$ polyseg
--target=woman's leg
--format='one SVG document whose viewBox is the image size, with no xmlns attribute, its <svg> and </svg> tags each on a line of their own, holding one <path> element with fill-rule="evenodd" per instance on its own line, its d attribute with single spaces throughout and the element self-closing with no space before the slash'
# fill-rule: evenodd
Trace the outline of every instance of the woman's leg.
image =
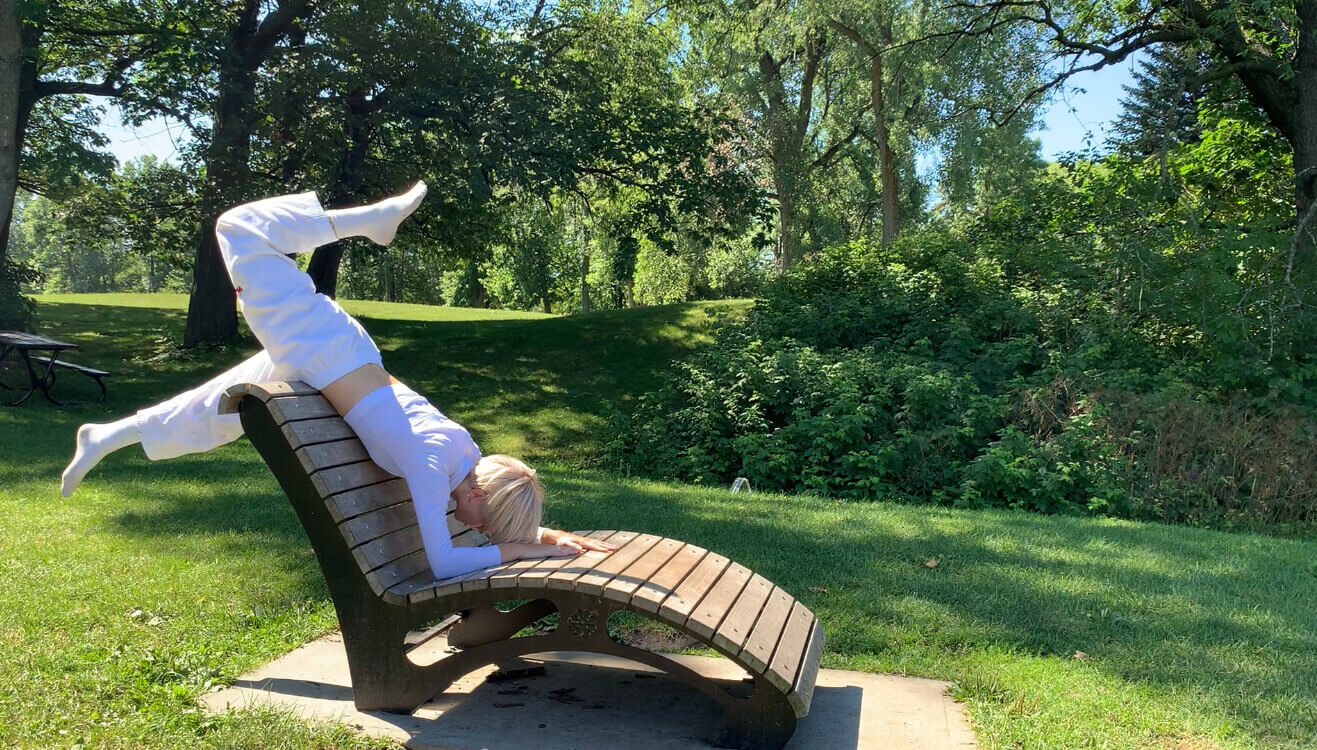
<svg viewBox="0 0 1317 750">
<path fill-rule="evenodd" d="M 62 474 L 62 495 L 68 498 L 89 471 L 110 453 L 140 442 L 148 459 L 161 460 L 191 453 L 204 452 L 237 439 L 244 433 L 238 415 L 223 415 L 218 412 L 218 400 L 230 386 L 243 383 L 285 379 L 273 364 L 267 352 L 261 351 L 201 385 L 158 404 L 141 409 L 135 414 L 110 423 L 82 425 L 78 430 L 75 455 Z"/>
<path fill-rule="evenodd" d="M 288 255 L 313 251 L 317 246 L 351 236 L 365 236 L 383 244 L 391 240 L 398 224 L 415 209 L 426 191 L 422 183 L 407 193 L 361 208 L 325 212 L 313 193 L 282 196 L 245 204 L 226 211 L 215 224 L 220 252 L 238 295 L 239 306 L 251 330 L 281 369 L 319 389 L 366 363 L 381 364 L 379 352 L 363 328 L 333 300 L 316 292 L 312 281 Z"/>
</svg>

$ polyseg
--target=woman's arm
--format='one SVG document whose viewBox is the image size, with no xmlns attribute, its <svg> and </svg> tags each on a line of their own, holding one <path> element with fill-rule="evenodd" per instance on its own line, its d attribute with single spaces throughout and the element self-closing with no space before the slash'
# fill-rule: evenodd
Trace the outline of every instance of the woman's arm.
<svg viewBox="0 0 1317 750">
<path fill-rule="evenodd" d="M 567 545 L 528 543 L 502 543 L 497 545 L 503 563 L 521 559 L 574 556 L 580 554 L 581 549 Z"/>
<path fill-rule="evenodd" d="M 600 540 L 582 536 L 559 530 L 540 527 L 539 532 L 539 538 L 542 543 L 563 546 L 569 546 L 581 551 L 591 551 L 610 552 L 617 550 L 617 545 L 608 543 Z"/>
</svg>

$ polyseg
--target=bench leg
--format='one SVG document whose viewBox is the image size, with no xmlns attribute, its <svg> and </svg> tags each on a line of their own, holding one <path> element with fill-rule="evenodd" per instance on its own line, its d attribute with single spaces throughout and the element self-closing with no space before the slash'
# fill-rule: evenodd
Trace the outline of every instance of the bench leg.
<svg viewBox="0 0 1317 750">
<path fill-rule="evenodd" d="M 408 713 L 464 675 L 488 664 L 500 664 L 531 654 L 555 651 L 580 651 L 614 655 L 659 669 L 670 678 L 694 687 L 715 700 L 723 710 L 726 721 L 723 731 L 711 739 L 719 747 L 771 750 L 781 749 L 795 732 L 797 718 L 785 695 L 761 675 L 751 674 L 751 684 L 724 685 L 662 655 L 617 642 L 607 634 L 608 615 L 622 607 L 598 597 L 555 592 L 508 612 L 500 612 L 489 603 L 472 602 L 464 607 L 466 618 L 449 630 L 449 645 L 463 644 L 463 648 L 424 668 L 409 661 L 401 647 L 405 634 L 400 631 L 385 636 L 378 626 L 367 639 L 350 639 L 347 627 L 344 632 L 350 662 L 360 661 L 362 669 L 353 669 L 354 700 L 358 709 Z M 551 633 L 517 638 L 508 637 L 529 623 L 557 609 L 560 614 L 558 628 Z M 739 688 L 754 688 L 748 696 Z M 353 659 L 353 650 L 366 659 Z"/>
<path fill-rule="evenodd" d="M 508 638 L 533 622 L 557 611 L 556 607 L 547 600 L 539 598 L 507 612 L 498 610 L 490 605 L 482 605 L 472 609 L 461 620 L 448 631 L 447 640 L 449 645 L 458 648 L 469 648 Z"/>
</svg>

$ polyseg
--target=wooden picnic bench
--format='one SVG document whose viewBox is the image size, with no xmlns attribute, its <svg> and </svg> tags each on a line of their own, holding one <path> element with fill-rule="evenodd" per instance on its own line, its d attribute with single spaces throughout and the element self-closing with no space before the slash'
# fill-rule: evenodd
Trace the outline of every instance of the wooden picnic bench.
<svg viewBox="0 0 1317 750">
<path fill-rule="evenodd" d="M 103 402 L 106 395 L 106 387 L 102 379 L 111 375 L 109 372 L 78 364 L 61 360 L 56 360 L 42 356 L 31 356 L 30 358 L 34 361 L 49 365 L 53 364 L 56 368 L 72 370 L 92 378 L 100 388 L 100 394 L 96 402 Z M 53 386 L 56 379 L 54 370 L 50 375 L 50 381 Z"/>
<path fill-rule="evenodd" d="M 39 389 L 48 401 L 56 405 L 75 405 L 83 402 L 66 402 L 57 400 L 50 391 L 55 384 L 57 368 L 67 369 L 79 372 L 92 378 L 100 388 L 99 402 L 105 399 L 106 387 L 102 379 L 112 373 L 57 359 L 61 352 L 79 348 L 77 345 L 19 331 L 0 331 L 0 374 L 9 368 L 4 362 L 13 352 L 28 376 L 28 386 L 23 395 L 15 400 L 2 402 L 5 406 L 16 406 L 24 403 Z M 0 381 L 0 388 L 7 390 L 20 390 L 24 389 Z M 51 356 L 38 356 L 31 352 L 48 351 Z"/>
<path fill-rule="evenodd" d="M 353 432 L 318 391 L 297 381 L 240 385 L 229 389 L 218 408 L 225 413 L 240 413 L 244 430 L 278 480 L 306 530 L 328 584 L 337 611 L 349 664 L 355 703 L 359 709 L 410 712 L 472 670 L 530 654 L 557 651 L 583 651 L 611 654 L 652 666 L 708 694 L 728 716 L 728 735 L 721 740 L 745 747 L 782 747 L 809 710 L 824 640 L 823 630 L 810 610 L 762 576 L 713 551 L 657 535 L 611 530 L 581 532 L 619 545 L 615 552 L 507 563 L 457 578 L 436 580 L 429 569 L 405 482 L 374 465 Z M 608 616 L 621 609 L 636 612 L 696 638 L 746 669 L 747 680 L 733 685 L 714 681 L 667 657 L 615 641 L 607 631 Z M 425 667 L 408 659 L 408 651 L 441 630 L 456 651 Z M 454 519 L 449 505 L 449 525 L 454 546 L 484 545 L 489 540 Z M 559 624 L 551 632 L 513 637 L 526 626 L 556 612 Z M 495 603 L 526 602 L 507 612 L 494 608 Z"/>
</svg>

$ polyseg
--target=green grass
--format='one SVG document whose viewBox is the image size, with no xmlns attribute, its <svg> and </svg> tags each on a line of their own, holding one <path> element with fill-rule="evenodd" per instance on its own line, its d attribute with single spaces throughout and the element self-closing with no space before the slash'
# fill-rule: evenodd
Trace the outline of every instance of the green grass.
<svg viewBox="0 0 1317 750">
<path fill-rule="evenodd" d="M 1317 543 L 1127 522 L 828 501 L 610 478 L 593 467 L 607 400 L 623 404 L 652 386 L 665 364 L 707 339 L 711 315 L 745 310 L 738 302 L 674 306 L 567 318 L 348 302 L 385 349 L 385 365 L 472 429 L 485 450 L 528 454 L 543 467 L 550 493 L 549 521 L 570 528 L 632 528 L 682 538 L 741 560 L 802 599 L 825 623 L 828 667 L 906 673 L 952 680 L 984 747 L 1316 747 L 1317 731 Z M 338 727 L 302 725 L 283 714 L 246 712 L 210 719 L 193 707 L 196 696 L 334 626 L 333 609 L 296 518 L 261 460 L 244 440 L 203 456 L 150 464 L 135 450 L 122 451 L 95 470 L 75 499 L 59 499 L 56 483 L 78 423 L 118 416 L 203 380 L 252 351 L 251 345 L 179 357 L 167 343 L 180 332 L 187 299 L 176 296 L 42 296 L 43 332 L 84 345 L 79 359 L 115 371 L 107 404 L 55 409 L 42 402 L 0 412 L 0 651 L 0 745 L 223 746 L 348 747 L 356 742 Z"/>
</svg>

